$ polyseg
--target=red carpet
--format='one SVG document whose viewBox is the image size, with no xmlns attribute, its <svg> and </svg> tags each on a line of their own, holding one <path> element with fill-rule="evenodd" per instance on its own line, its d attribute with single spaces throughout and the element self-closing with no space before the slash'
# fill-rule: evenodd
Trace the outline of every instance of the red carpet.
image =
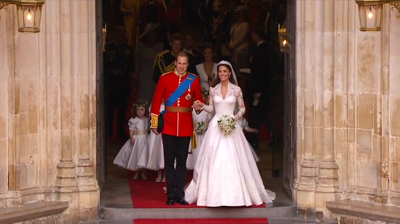
<svg viewBox="0 0 400 224">
<path fill-rule="evenodd" d="M 176 204 L 172 206 L 165 205 L 166 199 L 166 195 L 163 189 L 166 185 L 165 183 L 155 183 L 156 176 L 156 172 L 152 171 L 147 171 L 147 180 L 140 180 L 142 179 L 134 180 L 132 179 L 133 173 L 130 172 L 129 178 L 129 184 L 132 201 L 134 208 L 202 208 L 196 205 L 184 205 Z M 189 183 L 192 177 L 192 172 L 188 172 L 187 181 Z M 265 206 L 264 204 L 259 206 L 255 206 L 253 207 L 264 208 Z"/>
<path fill-rule="evenodd" d="M 242 218 L 240 219 L 135 219 L 134 222 L 136 224 L 268 224 L 268 220 L 265 218 Z"/>
</svg>

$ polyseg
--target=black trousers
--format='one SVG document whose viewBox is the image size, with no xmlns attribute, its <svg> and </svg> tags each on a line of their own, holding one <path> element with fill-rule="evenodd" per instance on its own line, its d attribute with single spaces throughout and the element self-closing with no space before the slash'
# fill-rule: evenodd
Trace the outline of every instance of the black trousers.
<svg viewBox="0 0 400 224">
<path fill-rule="evenodd" d="M 108 135 L 111 136 L 113 131 L 113 122 L 115 113 L 115 109 L 117 109 L 117 137 L 121 139 L 125 139 L 126 137 L 126 132 L 125 128 L 127 124 L 126 114 L 127 112 L 127 103 L 123 103 L 119 102 L 111 101 L 108 107 Z"/>
<path fill-rule="evenodd" d="M 129 91 L 125 90 L 121 87 L 121 93 L 116 93 L 112 90 L 107 93 L 106 100 L 106 105 L 107 109 L 106 113 L 107 123 L 107 128 L 108 136 L 111 136 L 113 131 L 114 126 L 113 124 L 115 112 L 115 109 L 117 109 L 117 123 L 116 121 L 117 129 L 117 136 L 118 138 L 126 140 L 127 135 L 125 127 L 127 127 L 127 124 L 128 120 L 126 119 L 126 115 L 128 106 L 127 103 L 128 103 Z"/>
<path fill-rule="evenodd" d="M 189 145 L 190 141 L 190 137 L 181 137 L 162 134 L 164 150 L 165 170 L 166 179 L 167 187 L 167 195 L 168 199 L 179 199 L 184 197 L 184 187 L 186 183 L 186 176 L 187 172 L 186 161 L 187 161 Z M 176 170 L 174 165 L 176 159 Z"/>
<path fill-rule="evenodd" d="M 125 140 L 130 136 L 126 134 L 126 129 L 128 120 L 126 116 L 128 106 L 128 102 L 130 95 L 130 77 L 127 75 L 120 75 L 108 72 L 107 71 L 105 82 L 105 96 L 106 100 L 105 105 L 107 109 L 106 113 L 107 123 L 107 131 L 109 136 L 111 136 L 113 131 L 114 126 L 113 123 L 114 119 L 115 109 L 117 109 L 117 134 L 118 138 Z"/>
</svg>

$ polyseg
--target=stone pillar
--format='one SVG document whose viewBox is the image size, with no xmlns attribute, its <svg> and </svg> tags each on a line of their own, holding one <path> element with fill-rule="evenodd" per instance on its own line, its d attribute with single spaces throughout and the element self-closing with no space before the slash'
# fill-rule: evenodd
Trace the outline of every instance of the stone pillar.
<svg viewBox="0 0 400 224">
<path fill-rule="evenodd" d="M 392 205 L 400 206 L 400 124 L 399 126 L 400 120 L 400 90 L 398 87 L 400 83 L 400 66 L 399 62 L 400 58 L 400 44 L 397 38 L 399 37 L 400 33 L 399 18 L 396 17 L 400 14 L 395 8 L 393 11 L 388 9 L 388 6 L 385 10 L 386 15 L 391 15 L 386 22 L 384 19 L 384 24 L 391 28 L 383 30 L 383 41 L 386 42 L 382 51 L 383 55 L 382 60 L 389 56 L 390 61 L 385 61 L 386 63 L 382 71 L 382 93 L 383 97 L 382 102 L 382 120 L 382 150 L 380 154 L 381 158 L 381 163 L 378 167 L 379 172 L 378 183 L 381 187 L 381 193 L 384 199 L 385 194 L 388 193 L 388 198 L 387 202 Z"/>
<path fill-rule="evenodd" d="M 315 151 L 314 135 L 315 135 L 314 121 L 315 115 L 315 85 L 314 81 L 315 64 L 316 57 L 315 50 L 315 40 L 316 42 L 315 30 L 316 10 L 315 5 L 317 1 L 297 1 L 297 25 L 296 56 L 296 65 L 298 85 L 300 97 L 304 101 L 299 105 L 303 105 L 304 115 L 302 123 L 298 129 L 302 133 L 301 138 L 297 140 L 303 150 L 298 153 L 300 161 L 302 160 L 300 167 L 300 175 L 299 182 L 296 186 L 295 193 L 297 206 L 301 215 L 307 216 L 308 213 L 314 213 L 315 190 L 316 186 L 315 159 L 314 155 Z"/>
<path fill-rule="evenodd" d="M 334 115 L 335 117 L 334 108 L 334 83 L 335 79 L 334 62 L 335 50 L 334 46 L 335 36 L 335 5 L 340 3 L 338 1 L 329 0 L 325 1 L 321 1 L 323 14 L 322 34 L 323 44 L 322 50 L 320 56 L 323 57 L 322 64 L 322 73 L 318 74 L 314 74 L 322 81 L 322 87 L 321 92 L 317 91 L 317 96 L 323 97 L 321 98 L 322 105 L 322 154 L 323 158 L 321 163 L 319 165 L 319 173 L 315 199 L 317 214 L 317 218 L 321 221 L 328 215 L 328 211 L 325 207 L 325 201 L 331 200 L 335 200 L 338 187 L 338 168 L 334 158 Z"/>
<path fill-rule="evenodd" d="M 75 69 L 74 74 L 76 74 L 73 79 L 76 84 L 74 86 L 73 96 L 76 103 L 75 115 L 78 117 L 75 129 L 74 137 L 79 150 L 78 157 L 78 170 L 77 174 L 78 180 L 80 208 L 80 221 L 92 220 L 97 218 L 97 214 L 99 202 L 99 189 L 94 173 L 94 162 L 96 147 L 96 53 L 96 44 L 95 1 L 72 1 L 72 7 L 74 11 L 78 12 L 73 18 L 73 41 L 72 48 L 74 52 L 81 52 L 74 59 Z M 80 51 L 80 49 L 88 49 L 84 51 Z"/>
<path fill-rule="evenodd" d="M 349 144 L 350 146 L 349 137 L 349 128 L 354 129 L 354 117 L 349 111 L 349 107 L 351 96 L 350 92 L 351 84 L 350 77 L 354 76 L 354 71 L 352 71 L 354 60 L 354 45 L 353 48 L 350 41 L 353 36 L 351 32 L 351 24 L 354 24 L 353 16 L 350 15 L 354 12 L 352 2 L 348 1 L 340 1 L 334 4 L 337 6 L 335 12 L 337 22 L 335 26 L 337 28 L 335 40 L 335 46 L 338 59 L 342 62 L 335 70 L 335 89 L 334 93 L 335 101 L 335 151 L 334 153 L 336 162 L 339 166 L 338 174 L 339 178 L 339 190 L 346 193 L 348 184 L 349 156 Z M 343 194 L 341 198 L 346 198 Z"/>
<path fill-rule="evenodd" d="M 57 183 L 56 183 L 59 200 L 66 201 L 70 201 L 70 207 L 60 218 L 60 223 L 69 222 L 73 223 L 78 220 L 76 215 L 79 204 L 76 169 L 76 165 L 73 160 L 73 155 L 75 147 L 73 147 L 76 140 L 74 135 L 75 131 L 72 123 L 75 122 L 74 111 L 76 103 L 73 98 L 73 91 L 78 84 L 74 82 L 76 64 L 73 60 L 79 55 L 78 51 L 72 52 L 71 46 L 77 43 L 75 38 L 73 38 L 76 34 L 72 36 L 74 28 L 73 23 L 73 17 L 79 17 L 79 13 L 75 12 L 71 12 L 72 5 L 74 1 L 51 1 L 46 3 L 46 12 L 52 14 L 52 10 L 60 14 L 57 16 L 53 15 L 48 19 L 59 19 L 57 26 L 52 26 L 51 32 L 57 37 L 52 40 L 54 43 L 53 47 L 59 50 L 59 67 L 60 81 L 59 85 L 60 91 L 60 99 L 61 149 L 61 157 L 60 162 L 57 166 L 58 170 Z M 57 66 L 58 61 L 53 59 L 56 63 L 52 66 Z"/>
<path fill-rule="evenodd" d="M 347 42 L 346 48 L 347 56 L 345 60 L 347 63 L 344 80 L 347 84 L 345 89 L 347 96 L 347 101 L 342 101 L 348 105 L 345 108 L 345 115 L 346 123 L 341 127 L 345 130 L 344 134 L 346 138 L 345 146 L 342 151 L 343 163 L 341 167 L 341 173 L 340 177 L 342 178 L 341 187 L 343 199 L 349 199 L 353 198 L 352 194 L 356 188 L 356 163 L 357 145 L 358 143 L 356 138 L 357 134 L 358 120 L 357 114 L 358 110 L 357 91 L 357 81 L 358 69 L 357 64 L 358 60 L 357 55 L 358 50 L 357 47 L 357 39 L 359 31 L 359 19 L 356 10 L 356 3 L 353 1 L 346 1 L 347 14 L 342 13 L 347 16 L 348 23 L 345 23 L 344 31 Z"/>
<path fill-rule="evenodd" d="M 19 157 L 19 149 L 18 144 L 20 131 L 19 124 L 20 121 L 18 115 L 20 113 L 19 96 L 20 89 L 18 87 L 18 83 L 17 72 L 15 71 L 17 62 L 16 61 L 15 52 L 18 47 L 14 35 L 16 31 L 12 32 L 7 32 L 15 29 L 16 25 L 14 19 L 16 15 L 14 6 L 8 6 L 8 11 L 5 18 L 6 20 L 6 35 L 7 45 L 6 49 L 7 53 L 7 67 L 9 70 L 5 70 L 5 74 L 9 74 L 6 80 L 4 80 L 7 85 L 8 100 L 6 101 L 8 110 L 7 116 L 8 120 L 8 137 L 7 141 L 8 145 L 8 191 L 5 197 L 7 198 L 6 205 L 8 207 L 18 206 L 22 204 L 22 197 L 20 192 Z M 6 121 L 3 125 L 6 126 Z"/>
<path fill-rule="evenodd" d="M 381 36 L 381 45 L 380 49 L 381 59 L 381 68 L 379 73 L 381 82 L 377 82 L 377 89 L 376 100 L 374 100 L 374 108 L 376 116 L 374 118 L 374 128 L 373 145 L 375 153 L 374 152 L 373 158 L 377 163 L 377 186 L 375 202 L 386 204 L 388 200 L 389 182 L 389 178 L 388 173 L 384 171 L 385 167 L 389 164 L 389 115 L 390 108 L 389 107 L 389 91 L 390 45 L 390 12 L 389 7 L 383 7 L 383 16 Z"/>
</svg>

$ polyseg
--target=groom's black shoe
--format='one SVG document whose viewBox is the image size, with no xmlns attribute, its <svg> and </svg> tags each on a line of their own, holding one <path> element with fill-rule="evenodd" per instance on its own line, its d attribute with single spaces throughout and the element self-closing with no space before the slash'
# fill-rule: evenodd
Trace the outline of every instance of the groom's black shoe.
<svg viewBox="0 0 400 224">
<path fill-rule="evenodd" d="M 176 202 L 172 199 L 167 199 L 166 204 L 167 205 L 174 205 L 174 202 Z"/>
<path fill-rule="evenodd" d="M 179 198 L 181 199 L 176 199 L 176 202 L 182 205 L 188 205 L 189 203 L 183 198 Z"/>
</svg>

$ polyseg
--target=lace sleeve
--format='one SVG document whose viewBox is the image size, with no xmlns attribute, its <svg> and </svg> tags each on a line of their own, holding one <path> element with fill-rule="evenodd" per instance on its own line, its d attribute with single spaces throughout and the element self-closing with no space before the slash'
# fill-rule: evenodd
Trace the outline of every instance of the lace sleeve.
<svg viewBox="0 0 400 224">
<path fill-rule="evenodd" d="M 245 107 L 245 103 L 244 103 L 242 91 L 240 87 L 237 87 L 237 89 L 235 89 L 235 93 L 237 101 L 239 108 L 239 110 L 235 116 L 236 121 L 237 120 L 241 118 L 244 114 L 246 110 Z"/>
<path fill-rule="evenodd" d="M 204 105 L 203 109 L 207 112 L 210 113 L 212 113 L 214 110 L 214 100 L 213 102 L 214 94 L 214 88 L 210 87 L 209 94 L 209 105 Z"/>
</svg>

